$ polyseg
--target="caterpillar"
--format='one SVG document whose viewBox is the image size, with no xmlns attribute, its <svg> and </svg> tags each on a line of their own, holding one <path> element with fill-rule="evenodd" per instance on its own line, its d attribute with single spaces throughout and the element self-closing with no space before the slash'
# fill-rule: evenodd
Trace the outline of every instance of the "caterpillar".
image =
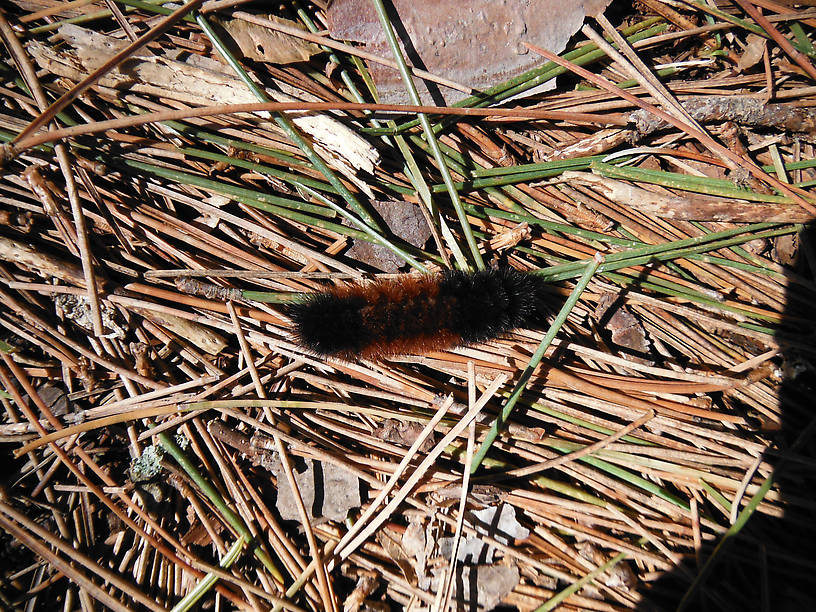
<svg viewBox="0 0 816 612">
<path fill-rule="evenodd" d="M 544 311 L 543 282 L 536 275 L 505 267 L 474 272 L 448 271 L 436 274 L 406 275 L 398 278 L 344 286 L 309 295 L 303 300 L 288 307 L 288 314 L 293 324 L 293 335 L 297 343 L 309 353 L 322 356 L 333 356 L 350 361 L 360 358 L 373 359 L 402 354 L 417 354 L 483 342 L 506 332 L 535 322 Z"/>
</svg>

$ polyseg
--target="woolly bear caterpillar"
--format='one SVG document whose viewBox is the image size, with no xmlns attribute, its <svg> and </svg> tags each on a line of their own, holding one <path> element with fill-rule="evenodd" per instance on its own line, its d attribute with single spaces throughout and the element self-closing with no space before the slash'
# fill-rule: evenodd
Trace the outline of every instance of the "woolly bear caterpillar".
<svg viewBox="0 0 816 612">
<path fill-rule="evenodd" d="M 536 321 L 543 310 L 542 282 L 536 275 L 517 271 L 511 267 L 472 272 L 450 271 L 427 275 L 409 275 L 396 279 L 333 288 L 325 292 L 310 295 L 301 302 L 288 306 L 288 313 L 294 325 L 294 336 L 300 345 L 313 354 L 339 357 L 350 361 L 359 358 L 375 359 L 397 354 L 419 354 L 431 351 L 482 342 L 503 333 Z"/>
</svg>

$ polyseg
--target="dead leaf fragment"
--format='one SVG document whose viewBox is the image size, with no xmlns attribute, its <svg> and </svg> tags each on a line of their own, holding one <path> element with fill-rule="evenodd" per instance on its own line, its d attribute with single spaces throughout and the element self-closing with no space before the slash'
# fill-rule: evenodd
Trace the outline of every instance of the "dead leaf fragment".
<svg viewBox="0 0 816 612">
<path fill-rule="evenodd" d="M 385 419 L 382 424 L 374 429 L 372 433 L 374 436 L 385 441 L 406 446 L 410 446 L 415 442 L 419 435 L 424 429 L 423 425 L 417 422 L 407 422 L 396 419 Z M 434 436 L 430 435 L 423 443 L 418 450 L 421 452 L 427 452 L 435 446 Z"/>
<path fill-rule="evenodd" d="M 755 34 L 748 34 L 746 42 L 745 50 L 738 62 L 737 66 L 738 72 L 743 72 L 761 61 L 764 54 L 767 42 L 765 38 Z"/>
<path fill-rule="evenodd" d="M 512 545 L 516 539 L 526 539 L 529 535 L 529 530 L 518 522 L 515 509 L 512 505 L 504 503 L 499 506 L 491 506 L 478 511 L 471 512 L 468 518 L 479 534 L 486 535 L 503 544 Z M 462 538 L 457 553 L 457 561 L 471 565 L 492 563 L 496 549 L 478 537 L 467 536 Z M 453 545 L 453 538 L 439 538 L 439 549 L 440 555 L 446 558 L 450 558 Z"/>
<path fill-rule="evenodd" d="M 471 512 L 474 519 L 474 526 L 479 532 L 489 536 L 503 544 L 512 545 L 516 539 L 521 540 L 528 538 L 530 532 L 516 518 L 516 510 L 514 506 L 505 503 L 498 506 L 492 506 L 479 511 Z"/>
<path fill-rule="evenodd" d="M 249 59 L 276 64 L 286 64 L 306 61 L 312 56 L 322 51 L 317 45 L 240 19 L 230 19 L 219 22 L 238 48 L 243 56 Z M 298 28 L 298 23 L 271 15 L 258 15 L 266 19 L 292 27 Z"/>
<path fill-rule="evenodd" d="M 620 347 L 627 348 L 639 353 L 648 353 L 650 349 L 650 344 L 646 336 L 646 332 L 639 319 L 623 305 L 616 305 L 618 296 L 612 293 L 603 293 L 592 317 L 611 333 L 611 339 L 614 344 Z"/>
<path fill-rule="evenodd" d="M 317 519 L 343 520 L 351 509 L 359 507 L 361 503 L 360 487 L 361 483 L 358 477 L 348 470 L 334 464 L 308 459 L 297 459 L 292 466 L 297 486 L 310 518 Z M 276 506 L 283 520 L 301 520 L 288 481 L 277 456 L 272 464 L 272 470 L 278 478 L 278 493 Z"/>
<path fill-rule="evenodd" d="M 518 568 L 504 565 L 479 565 L 477 566 L 458 566 L 454 580 L 454 589 L 453 600 L 456 606 L 456 610 L 464 610 L 471 611 L 476 610 L 489 611 L 497 607 L 502 601 L 519 583 L 520 577 Z M 438 589 L 446 570 L 438 567 L 434 572 L 433 588 Z"/>
</svg>

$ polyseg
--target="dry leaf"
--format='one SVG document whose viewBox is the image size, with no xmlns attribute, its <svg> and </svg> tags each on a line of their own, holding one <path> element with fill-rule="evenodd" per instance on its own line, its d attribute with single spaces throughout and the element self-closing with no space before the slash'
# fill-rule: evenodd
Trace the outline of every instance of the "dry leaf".
<svg viewBox="0 0 816 612">
<path fill-rule="evenodd" d="M 504 565 L 480 565 L 476 566 L 457 566 L 456 575 L 453 581 L 454 587 L 453 599 L 457 610 L 473 611 L 477 610 L 488 611 L 497 607 L 502 601 L 519 583 L 520 577 L 518 568 Z M 439 568 L 434 571 L 433 589 L 438 589 L 448 568 Z"/>
<path fill-rule="evenodd" d="M 317 45 L 289 35 L 285 34 L 239 19 L 231 19 L 219 22 L 245 58 L 276 64 L 286 64 L 306 61 L 312 56 L 322 51 Z M 257 15 L 260 17 L 295 28 L 299 27 L 297 23 L 271 15 Z"/>
<path fill-rule="evenodd" d="M 499 506 L 495 506 L 472 512 L 474 526 L 478 531 L 495 539 L 501 543 L 511 545 L 516 540 L 526 539 L 529 535 L 529 530 L 519 523 L 516 517 L 516 510 L 514 506 L 504 503 Z"/>
<path fill-rule="evenodd" d="M 627 348 L 639 353 L 648 353 L 651 345 L 647 339 L 646 332 L 639 319 L 634 315 L 623 305 L 615 305 L 618 296 L 612 293 L 603 293 L 593 314 L 593 318 L 604 328 L 610 332 L 612 342 L 619 347 Z"/>
<path fill-rule="evenodd" d="M 406 446 L 411 446 L 416 440 L 425 427 L 421 423 L 413 422 L 407 422 L 396 419 L 387 419 L 371 433 L 376 437 L 385 441 Z M 419 448 L 419 452 L 427 452 L 433 448 L 435 444 L 433 432 L 423 443 Z"/>
<path fill-rule="evenodd" d="M 361 482 L 358 477 L 348 470 L 334 464 L 308 459 L 296 458 L 292 463 L 292 467 L 299 492 L 305 505 L 310 518 L 337 520 L 345 519 L 349 511 L 362 505 L 360 492 Z M 278 492 L 276 506 L 283 520 L 300 520 L 300 515 L 295 504 L 293 494 L 279 460 L 277 456 L 271 467 L 278 479 Z"/>
<path fill-rule="evenodd" d="M 755 34 L 748 34 L 746 42 L 745 50 L 738 62 L 737 67 L 738 71 L 742 72 L 755 65 L 762 60 L 767 44 L 765 38 Z"/>
<path fill-rule="evenodd" d="M 486 535 L 503 544 L 512 545 L 516 539 L 526 539 L 529 535 L 529 530 L 517 522 L 515 508 L 509 504 L 502 504 L 498 506 L 491 506 L 482 510 L 470 512 L 468 517 L 476 530 L 481 534 Z M 457 561 L 472 565 L 488 563 L 492 563 L 496 549 L 482 540 L 478 537 L 462 537 L 457 554 Z M 454 538 L 440 538 L 439 543 L 440 555 L 446 558 L 450 558 Z"/>
</svg>

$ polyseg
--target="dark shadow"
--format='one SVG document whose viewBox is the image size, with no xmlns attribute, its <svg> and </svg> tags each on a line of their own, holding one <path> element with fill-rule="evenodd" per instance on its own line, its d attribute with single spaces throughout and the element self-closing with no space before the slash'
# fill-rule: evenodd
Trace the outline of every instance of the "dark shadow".
<svg viewBox="0 0 816 612">
<path fill-rule="evenodd" d="M 325 491 L 326 487 L 322 461 L 312 461 L 313 475 L 314 499 L 312 504 L 311 515 L 314 517 L 320 517 L 325 515 L 324 509 L 325 501 Z"/>
<path fill-rule="evenodd" d="M 390 0 L 386 0 L 384 4 L 396 36 L 403 47 L 403 52 L 409 65 L 417 69 L 428 71 L 427 66 L 419 54 L 397 11 Z M 421 99 L 423 97 L 423 93 L 427 92 L 430 96 L 434 105 L 441 106 L 447 106 L 439 88 L 435 83 L 421 79 L 413 78 Z"/>
<path fill-rule="evenodd" d="M 746 406 L 746 416 L 754 419 L 758 430 L 768 447 L 762 459 L 772 467 L 774 484 L 769 495 L 781 492 L 783 512 L 777 517 L 757 510 L 740 531 L 719 546 L 711 562 L 705 567 L 721 538 L 704 546 L 698 565 L 693 559 L 643 588 L 645 600 L 638 610 L 677 610 L 682 602 L 686 611 L 752 610 L 776 612 L 816 610 L 816 521 L 816 411 L 813 406 L 816 395 L 816 334 L 816 291 L 814 285 L 816 266 L 816 226 L 810 224 L 799 236 L 798 254 L 788 281 L 784 318 L 777 334 L 781 352 L 768 364 L 781 374 L 783 382 L 779 386 L 779 423 L 760 415 L 752 415 Z M 699 577 L 702 568 L 706 569 L 698 588 L 684 602 L 693 580 Z M 752 496 L 746 493 L 741 510 Z M 757 430 L 746 433 L 746 438 L 755 437 Z M 717 523 L 725 524 L 720 512 Z"/>
</svg>

